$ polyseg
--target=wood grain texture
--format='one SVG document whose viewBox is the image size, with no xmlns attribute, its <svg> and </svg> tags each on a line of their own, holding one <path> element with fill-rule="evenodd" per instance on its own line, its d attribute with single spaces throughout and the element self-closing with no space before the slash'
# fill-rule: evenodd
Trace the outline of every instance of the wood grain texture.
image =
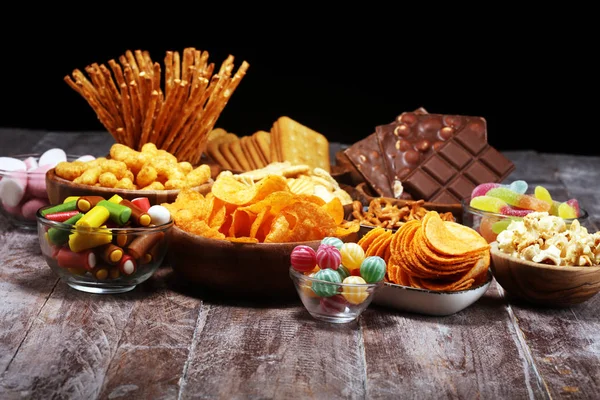
<svg viewBox="0 0 600 400">
<path fill-rule="evenodd" d="M 539 399 L 595 399 L 600 391 L 600 296 L 596 296 L 579 305 L 563 309 L 548 309 L 524 303 L 508 294 L 494 281 L 482 299 L 459 313 L 442 318 L 401 312 L 371 305 L 356 322 L 338 325 L 315 321 L 296 298 L 283 304 L 225 300 L 200 292 L 176 276 L 168 265 L 161 268 L 152 278 L 129 293 L 118 295 L 94 295 L 78 292 L 56 279 L 41 256 L 36 233 L 14 229 L 0 214 L 0 399 L 185 399 L 196 398 L 221 399 Z M 531 187 L 540 184 L 561 199 L 577 198 L 590 215 L 590 223 L 596 228 L 600 222 L 600 157 L 580 157 L 522 151 L 505 153 L 517 167 L 507 180 L 525 179 Z M 57 146 L 72 154 L 106 155 L 114 141 L 108 133 L 26 131 L 0 128 L 0 155 L 43 151 Z M 340 151 L 342 145 L 332 144 L 330 152 Z"/>
</svg>

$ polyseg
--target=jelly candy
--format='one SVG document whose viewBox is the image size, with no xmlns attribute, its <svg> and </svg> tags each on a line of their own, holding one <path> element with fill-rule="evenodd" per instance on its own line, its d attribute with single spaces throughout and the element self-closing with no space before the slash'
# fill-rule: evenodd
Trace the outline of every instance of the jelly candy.
<svg viewBox="0 0 600 400">
<path fill-rule="evenodd" d="M 474 197 L 470 199 L 470 206 L 479 210 L 488 212 L 499 213 L 503 207 L 508 206 L 508 204 L 503 200 L 499 198 L 486 195 Z"/>
<path fill-rule="evenodd" d="M 579 217 L 576 211 L 575 208 L 568 203 L 564 202 L 559 205 L 558 210 L 558 215 L 560 218 L 567 219 L 571 219 Z"/>
<path fill-rule="evenodd" d="M 335 247 L 339 250 L 340 250 L 343 244 L 343 241 L 340 239 L 336 237 L 326 237 L 321 240 L 321 244 L 326 244 L 331 245 Z"/>
<path fill-rule="evenodd" d="M 517 180 L 515 181 L 514 181 L 510 184 L 508 186 L 509 189 L 517 193 L 523 194 L 527 191 L 528 187 L 528 183 L 523 180 Z M 501 186 L 505 187 L 505 184 Z"/>
<path fill-rule="evenodd" d="M 497 187 L 489 190 L 487 194 L 489 196 L 500 198 L 510 205 L 515 207 L 537 211 L 544 211 L 546 212 L 550 210 L 551 205 L 545 201 L 530 195 L 521 194 L 504 187 Z"/>
<path fill-rule="evenodd" d="M 340 251 L 334 245 L 321 244 L 318 249 L 316 253 L 316 259 L 318 266 L 322 269 L 330 269 L 337 270 L 341 262 L 341 255 Z"/>
<path fill-rule="evenodd" d="M 351 271 L 354 270 L 359 269 L 361 264 L 365 257 L 365 253 L 361 246 L 356 243 L 348 242 L 349 243 L 344 243 L 340 251 L 342 264 Z"/>
<path fill-rule="evenodd" d="M 315 274 L 313 278 L 324 282 L 320 282 L 316 281 L 312 283 L 312 289 L 318 296 L 323 297 L 330 297 L 335 295 L 338 291 L 338 287 L 337 283 L 341 283 L 342 281 L 340 276 L 338 272 L 332 269 L 322 269 Z"/>
<path fill-rule="evenodd" d="M 507 205 L 507 206 L 502 207 L 500 211 L 501 214 L 509 216 L 522 217 L 534 211 L 533 210 L 527 209 L 525 209 L 515 208 Z"/>
<path fill-rule="evenodd" d="M 507 188 L 517 193 L 524 194 L 528 188 L 528 184 L 523 180 L 517 180 L 507 185 L 492 182 L 490 183 L 484 183 L 480 184 L 474 188 L 471 194 L 471 198 L 486 195 L 488 191 L 494 188 L 501 187 Z"/>
<path fill-rule="evenodd" d="M 545 187 L 541 186 L 536 186 L 534 192 L 534 196 L 539 199 L 545 201 L 550 204 L 552 205 L 553 201 L 553 200 L 549 192 Z"/>
<path fill-rule="evenodd" d="M 290 258 L 291 265 L 294 270 L 301 272 L 305 272 L 312 271 L 317 264 L 316 254 L 313 248 L 305 245 L 297 245 L 292 251 Z"/>
<path fill-rule="evenodd" d="M 493 188 L 500 187 L 500 183 L 484 183 L 480 184 L 474 188 L 471 194 L 471 198 L 475 198 L 477 197 L 486 195 L 489 190 Z"/>
<path fill-rule="evenodd" d="M 367 282 L 361 277 L 357 276 L 351 276 L 344 279 L 343 283 L 346 284 L 357 285 L 355 286 L 342 286 L 342 296 L 350 303 L 355 305 L 360 304 L 367 299 L 369 295 L 367 286 L 366 285 Z"/>
<path fill-rule="evenodd" d="M 574 208 L 577 217 L 579 217 L 581 214 L 580 207 L 579 203 L 577 199 L 570 199 L 565 202 L 570 205 Z"/>
<path fill-rule="evenodd" d="M 386 264 L 384 259 L 378 256 L 370 256 L 365 258 L 361 264 L 360 269 L 360 274 L 363 279 L 368 283 L 375 283 L 383 279 L 385 275 L 386 269 Z"/>
</svg>

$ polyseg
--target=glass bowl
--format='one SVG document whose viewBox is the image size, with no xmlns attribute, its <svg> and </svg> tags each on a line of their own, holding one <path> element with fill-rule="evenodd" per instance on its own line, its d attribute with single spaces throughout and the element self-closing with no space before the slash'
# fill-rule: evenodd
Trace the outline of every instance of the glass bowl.
<svg viewBox="0 0 600 400">
<path fill-rule="evenodd" d="M 100 294 L 122 293 L 132 290 L 139 284 L 149 279 L 162 263 L 168 250 L 173 223 L 172 219 L 167 223 L 160 225 L 151 225 L 147 227 L 104 227 L 110 224 L 96 228 L 79 226 L 65 222 L 56 222 L 44 217 L 43 212 L 53 206 L 46 206 L 38 210 L 36 214 L 38 235 L 42 254 L 51 270 L 70 286 L 75 289 L 86 292 Z"/>
<path fill-rule="evenodd" d="M 490 243 L 495 241 L 498 234 L 504 230 L 512 220 L 522 220 L 522 217 L 512 216 L 496 213 L 481 210 L 470 206 L 471 197 L 467 197 L 461 201 L 463 211 L 462 224 L 470 227 L 478 232 Z M 589 228 L 589 215 L 585 209 L 580 208 L 580 215 L 577 219 L 582 226 Z M 568 225 L 575 219 L 563 219 Z"/>
<path fill-rule="evenodd" d="M 333 323 L 347 323 L 357 319 L 360 315 L 369 305 L 373 299 L 375 292 L 383 286 L 384 281 L 382 280 L 376 283 L 366 284 L 353 284 L 335 283 L 316 279 L 297 271 L 290 266 L 289 273 L 297 292 L 303 304 L 312 317 L 318 320 Z"/>
<path fill-rule="evenodd" d="M 33 153 L 29 154 L 10 155 L 9 158 L 19 160 L 23 162 L 27 169 L 25 170 L 12 170 L 0 168 L 0 213 L 5 216 L 12 225 L 20 228 L 32 230 L 36 230 L 36 213 L 39 208 L 49 205 L 48 195 L 46 189 L 46 172 L 55 166 L 50 164 L 42 166 L 38 166 L 39 161 L 42 154 Z M 80 156 L 67 155 L 67 160 L 72 162 Z"/>
</svg>

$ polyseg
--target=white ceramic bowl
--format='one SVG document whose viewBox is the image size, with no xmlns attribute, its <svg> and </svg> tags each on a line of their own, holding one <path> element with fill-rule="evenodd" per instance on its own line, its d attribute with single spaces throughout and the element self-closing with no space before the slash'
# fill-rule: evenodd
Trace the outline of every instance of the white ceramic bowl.
<svg viewBox="0 0 600 400">
<path fill-rule="evenodd" d="M 486 280 L 482 285 L 468 289 L 459 291 L 435 291 L 404 286 L 386 282 L 382 288 L 376 292 L 372 303 L 402 311 L 434 316 L 445 316 L 457 313 L 468 307 L 481 298 L 491 284 L 493 277 L 491 271 L 488 271 L 488 276 Z"/>
</svg>

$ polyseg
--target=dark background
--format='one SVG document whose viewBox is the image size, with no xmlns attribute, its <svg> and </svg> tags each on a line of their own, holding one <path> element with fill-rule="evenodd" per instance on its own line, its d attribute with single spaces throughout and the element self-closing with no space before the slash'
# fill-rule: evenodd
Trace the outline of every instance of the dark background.
<svg viewBox="0 0 600 400">
<path fill-rule="evenodd" d="M 153 60 L 162 62 L 167 49 L 181 51 L 187 46 L 209 51 L 211 61 L 219 65 L 228 54 L 235 55 L 236 70 L 243 60 L 250 62 L 250 68 L 216 124 L 239 135 L 248 135 L 260 129 L 267 131 L 279 116 L 286 115 L 336 141 L 351 143 L 371 134 L 377 125 L 391 122 L 400 113 L 422 107 L 433 113 L 476 115 L 487 119 L 489 143 L 500 150 L 533 149 L 537 151 L 600 155 L 592 143 L 597 134 L 596 125 L 597 67 L 592 29 L 556 9 L 555 19 L 533 14 L 510 13 L 492 18 L 495 14 L 461 19 L 443 15 L 433 18 L 421 13 L 409 27 L 407 11 L 373 10 L 379 18 L 359 19 L 345 19 L 341 16 L 291 20 L 292 11 L 258 21 L 238 9 L 236 21 L 225 9 L 200 15 L 191 23 L 173 19 L 168 6 L 162 5 L 154 10 L 161 20 L 150 23 L 135 12 L 94 19 L 77 12 L 73 16 L 21 21 L 18 30 L 5 24 L 13 19 L 4 14 L 2 64 L 3 110 L 0 114 L 0 126 L 64 131 L 104 130 L 88 103 L 63 81 L 64 76 L 93 62 L 104 63 L 130 49 L 148 50 Z"/>
</svg>

